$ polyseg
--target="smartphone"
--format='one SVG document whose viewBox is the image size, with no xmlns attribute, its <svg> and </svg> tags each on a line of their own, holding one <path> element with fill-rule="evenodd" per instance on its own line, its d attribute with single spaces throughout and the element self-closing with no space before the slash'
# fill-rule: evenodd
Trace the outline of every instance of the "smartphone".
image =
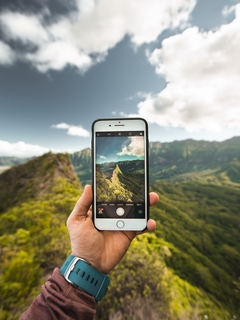
<svg viewBox="0 0 240 320">
<path fill-rule="evenodd" d="M 120 119 L 99 119 L 93 122 L 92 127 L 92 146 L 93 202 L 93 219 L 95 227 L 99 230 L 125 230 L 140 231 L 145 230 L 149 216 L 148 157 L 148 125 L 145 119 L 139 118 L 122 118 Z"/>
</svg>

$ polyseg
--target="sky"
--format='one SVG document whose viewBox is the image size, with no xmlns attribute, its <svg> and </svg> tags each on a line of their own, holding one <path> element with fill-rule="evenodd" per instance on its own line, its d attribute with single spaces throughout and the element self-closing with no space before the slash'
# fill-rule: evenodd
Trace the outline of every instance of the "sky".
<svg viewBox="0 0 240 320">
<path fill-rule="evenodd" d="M 125 161 L 138 160 L 144 160 L 144 137 L 142 136 L 123 137 L 121 136 L 107 137 L 96 137 L 97 141 L 96 154 L 96 160 L 98 164 L 109 162 Z"/>
<path fill-rule="evenodd" d="M 25 157 L 37 156 L 49 151 L 72 153 L 90 147 L 92 122 L 99 118 L 143 117 L 149 122 L 149 141 L 171 142 L 177 140 L 193 139 L 197 140 L 222 141 L 240 135 L 240 2 L 236 0 L 109 0 L 0 0 L 0 156 L 10 156 Z"/>
</svg>

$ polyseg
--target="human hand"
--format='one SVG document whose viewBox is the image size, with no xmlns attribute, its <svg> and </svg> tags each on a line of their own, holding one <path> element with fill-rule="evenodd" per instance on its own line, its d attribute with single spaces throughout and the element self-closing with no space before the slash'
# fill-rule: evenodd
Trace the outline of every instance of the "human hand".
<svg viewBox="0 0 240 320">
<path fill-rule="evenodd" d="M 84 259 L 101 272 L 106 274 L 114 268 L 122 258 L 126 252 L 135 236 L 144 232 L 126 231 L 99 231 L 94 227 L 92 219 L 92 210 L 91 206 L 92 200 L 92 188 L 90 185 L 86 185 L 83 193 L 77 202 L 67 221 L 67 226 L 70 236 L 72 251 L 73 255 Z M 158 202 L 159 198 L 157 194 L 153 192 L 149 193 L 150 199 L 150 205 L 154 205 Z M 154 220 L 150 219 L 147 224 L 148 231 L 152 231 L 156 229 L 156 224 Z"/>
</svg>

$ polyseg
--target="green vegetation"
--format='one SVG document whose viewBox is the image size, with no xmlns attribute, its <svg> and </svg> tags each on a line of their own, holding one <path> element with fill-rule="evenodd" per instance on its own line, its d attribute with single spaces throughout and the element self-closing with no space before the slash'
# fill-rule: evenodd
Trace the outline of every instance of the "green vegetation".
<svg viewBox="0 0 240 320">
<path fill-rule="evenodd" d="M 192 140 L 176 141 L 170 143 L 150 142 L 149 147 L 149 160 L 150 182 L 155 182 L 161 180 L 182 181 L 191 180 L 195 181 L 199 179 L 199 176 L 204 177 L 206 183 L 213 182 L 217 184 L 232 182 L 239 182 L 240 172 L 240 137 L 234 137 L 234 138 L 221 142 L 196 141 Z M 88 148 L 72 154 L 70 157 L 75 170 L 82 184 L 91 183 L 91 150 Z M 124 171 L 122 166 L 120 170 Z"/>
<path fill-rule="evenodd" d="M 171 256 L 175 248 L 172 244 L 166 242 L 154 234 L 146 234 L 135 239 L 127 253 L 120 264 L 110 273 L 111 281 L 111 285 L 105 298 L 99 305 L 96 319 L 106 320 L 111 319 L 134 320 L 154 320 L 158 319 L 165 320 L 170 319 L 175 320 L 198 319 L 231 319 L 230 314 L 217 303 L 212 301 L 204 291 L 195 287 L 175 274 L 171 269 L 167 268 L 165 261 L 166 258 Z"/>
<path fill-rule="evenodd" d="M 169 143 L 151 142 L 149 150 L 150 180 L 153 182 L 161 180 L 186 181 L 187 179 L 194 180 L 200 175 L 208 176 L 211 178 L 213 174 L 217 180 L 221 181 L 223 171 L 230 180 L 234 176 L 235 182 L 239 182 L 240 171 L 240 167 L 239 163 L 240 159 L 240 137 L 235 137 L 229 140 L 221 142 L 195 141 L 194 140 L 176 141 Z"/>
<path fill-rule="evenodd" d="M 22 311 L 28 307 L 36 294 L 40 292 L 40 285 L 45 282 L 48 276 L 56 266 L 60 266 L 70 252 L 69 239 L 66 227 L 66 220 L 80 194 L 80 189 L 76 188 L 68 182 L 66 178 L 59 177 L 52 180 L 52 185 L 49 189 L 49 193 L 38 200 L 30 200 L 8 210 L 0 215 L 0 244 L 1 248 L 0 259 L 1 268 L 0 279 L 1 304 L 0 315 L 0 319 L 18 319 Z"/>
<path fill-rule="evenodd" d="M 131 202 L 136 201 L 144 201 L 144 180 L 143 161 L 139 160 L 133 161 L 113 162 L 101 164 L 96 164 L 97 195 L 97 202 L 106 201 L 104 202 L 119 201 L 121 198 L 121 201 Z"/>
<path fill-rule="evenodd" d="M 216 299 L 224 304 L 226 308 L 234 313 L 239 313 L 239 306 L 240 300 L 236 296 L 234 283 L 240 275 L 240 232 L 239 228 L 240 222 L 240 189 L 235 187 L 225 186 L 208 185 L 191 182 L 173 185 L 173 184 L 166 182 L 156 184 L 152 185 L 152 189 L 158 192 L 161 196 L 161 201 L 152 209 L 151 216 L 161 222 L 161 230 L 157 230 L 157 234 L 175 246 L 170 257 L 166 259 L 167 265 L 173 269 L 181 278 L 202 289 Z"/>
<path fill-rule="evenodd" d="M 122 261 L 111 273 L 111 285 L 106 296 L 98 307 L 96 319 L 111 320 L 133 320 L 138 319 L 161 320 L 240 320 L 240 157 L 240 138 L 234 138 L 224 142 L 185 141 L 166 144 L 156 143 L 150 144 L 150 156 L 151 190 L 158 192 L 161 200 L 150 212 L 150 216 L 157 221 L 157 230 L 152 234 L 146 234 L 135 239 Z M 33 298 L 40 292 L 40 288 L 55 267 L 60 266 L 70 251 L 68 234 L 65 224 L 66 220 L 82 190 L 68 155 L 49 153 L 18 166 L 13 167 L 0 175 L 0 300 L 0 318 L 4 320 L 18 319 L 20 314 L 29 306 Z M 90 150 L 86 149 L 78 154 L 70 155 L 78 174 L 87 179 L 82 182 L 90 181 L 91 163 Z M 119 163 L 116 174 L 116 183 L 125 185 L 124 175 L 127 169 Z M 128 190 L 134 194 L 134 188 L 130 182 Z M 140 178 L 142 168 L 138 167 L 136 172 Z M 81 157 L 82 164 L 78 162 Z"/>
<path fill-rule="evenodd" d="M 1 267 L 0 278 L 1 305 L 0 314 L 0 319 L 18 319 L 22 311 L 27 308 L 36 294 L 40 292 L 40 286 L 56 266 L 60 266 L 70 251 L 69 240 L 65 222 L 79 196 L 81 189 L 78 179 L 72 169 L 69 156 L 61 154 L 54 155 L 49 153 L 30 161 L 26 164 L 15 167 L 7 171 L 0 176 L 0 196 L 3 200 L 1 205 L 0 222 L 0 263 Z"/>
<path fill-rule="evenodd" d="M 0 212 L 1 212 L 9 208 L 31 199 L 40 199 L 43 195 L 48 194 L 51 188 L 52 179 L 56 177 L 65 177 L 72 184 L 76 187 L 79 187 L 79 182 L 73 169 L 70 159 L 68 155 L 47 153 L 47 154 L 29 161 L 28 163 L 13 167 L 11 169 L 4 172 L 0 175 Z"/>
<path fill-rule="evenodd" d="M 106 179 L 104 174 L 100 165 L 96 165 L 97 181 L 97 201 L 100 202 L 105 201 L 103 202 L 119 201 L 120 197 L 122 201 L 131 202 L 132 202 L 131 197 L 132 199 L 132 193 L 124 187 L 124 185 L 120 182 L 119 177 L 119 176 L 123 174 L 117 164 L 115 168 L 112 172 L 110 179 Z"/>
<path fill-rule="evenodd" d="M 132 161 L 128 161 L 120 162 L 118 164 L 122 172 L 122 173 L 119 177 L 120 182 L 124 185 L 126 189 L 130 191 L 132 194 L 132 201 L 144 201 L 145 188 L 144 183 L 144 162 L 141 160 L 136 160 Z"/>
</svg>

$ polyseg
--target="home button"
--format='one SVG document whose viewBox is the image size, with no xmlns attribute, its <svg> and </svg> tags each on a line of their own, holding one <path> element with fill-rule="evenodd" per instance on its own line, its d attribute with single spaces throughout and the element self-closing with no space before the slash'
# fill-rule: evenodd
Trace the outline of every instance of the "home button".
<svg viewBox="0 0 240 320">
<path fill-rule="evenodd" d="M 124 223 L 123 221 L 119 220 L 116 225 L 117 225 L 118 228 L 121 229 L 123 228 L 125 224 Z"/>
</svg>

